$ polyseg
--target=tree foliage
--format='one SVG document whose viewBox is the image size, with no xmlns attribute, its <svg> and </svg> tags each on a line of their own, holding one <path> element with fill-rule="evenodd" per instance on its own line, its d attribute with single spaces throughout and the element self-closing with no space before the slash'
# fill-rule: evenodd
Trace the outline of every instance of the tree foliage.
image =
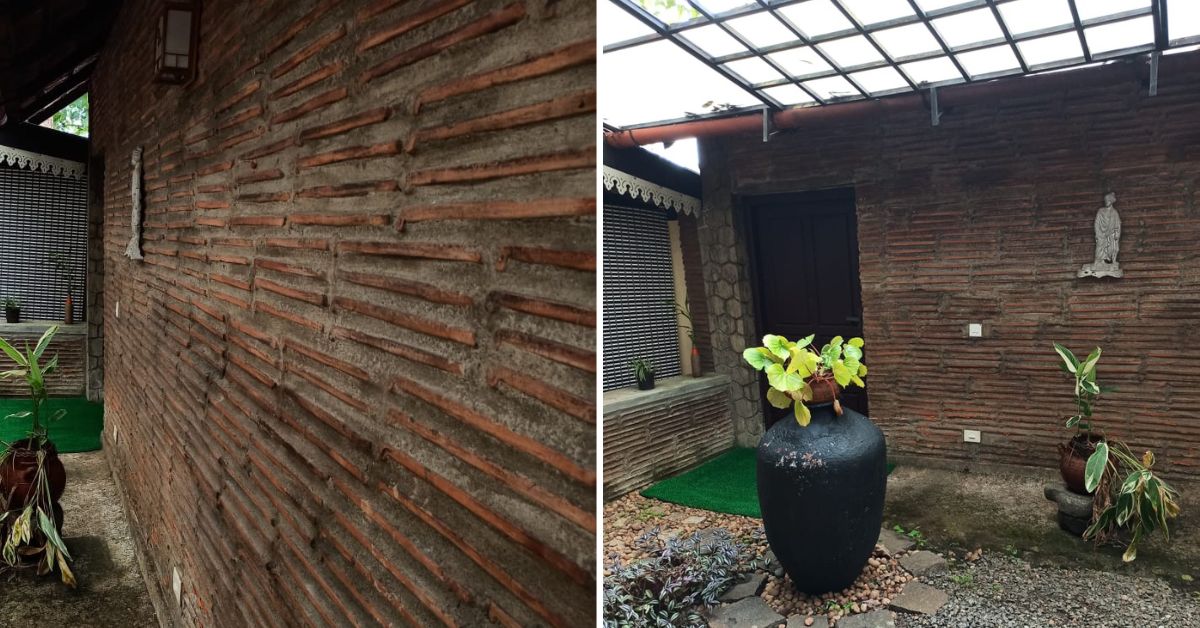
<svg viewBox="0 0 1200 628">
<path fill-rule="evenodd" d="M 89 105 L 88 94 L 86 93 L 51 116 L 51 128 L 86 138 L 89 134 Z"/>
</svg>

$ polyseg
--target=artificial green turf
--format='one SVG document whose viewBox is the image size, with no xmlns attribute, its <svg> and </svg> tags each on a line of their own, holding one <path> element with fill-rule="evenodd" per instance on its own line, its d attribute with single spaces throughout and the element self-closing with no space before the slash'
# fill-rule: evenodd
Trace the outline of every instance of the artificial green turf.
<svg viewBox="0 0 1200 628">
<path fill-rule="evenodd" d="M 103 405 L 87 401 L 83 398 L 49 398 L 43 408 L 43 415 L 48 416 L 61 407 L 68 411 L 62 419 L 48 426 L 48 435 L 59 453 L 69 453 L 93 451 L 101 449 L 101 433 L 103 426 Z M 30 400 L 22 398 L 0 398 L 0 440 L 6 443 L 25 438 L 31 425 L 31 419 L 13 419 L 7 418 L 9 414 L 30 410 Z"/>
<path fill-rule="evenodd" d="M 756 450 L 752 448 L 734 448 L 687 472 L 659 482 L 642 491 L 643 496 L 695 508 L 723 513 L 761 518 L 756 485 Z M 888 462 L 887 473 L 891 473 L 895 465 Z"/>
</svg>

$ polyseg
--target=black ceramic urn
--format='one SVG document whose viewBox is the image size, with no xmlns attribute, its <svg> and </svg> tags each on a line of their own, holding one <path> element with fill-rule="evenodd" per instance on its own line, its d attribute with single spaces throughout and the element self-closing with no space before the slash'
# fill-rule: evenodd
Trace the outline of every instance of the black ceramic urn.
<svg viewBox="0 0 1200 628">
<path fill-rule="evenodd" d="M 838 591 L 852 584 L 862 571 L 878 539 L 882 520 L 887 474 L 885 440 L 881 431 L 864 415 L 843 406 L 844 413 L 837 417 L 831 403 L 811 406 L 811 423 L 802 428 L 791 415 L 777 421 L 762 438 L 757 450 L 757 486 L 766 538 L 779 562 L 799 591 L 814 594 Z"/>
</svg>

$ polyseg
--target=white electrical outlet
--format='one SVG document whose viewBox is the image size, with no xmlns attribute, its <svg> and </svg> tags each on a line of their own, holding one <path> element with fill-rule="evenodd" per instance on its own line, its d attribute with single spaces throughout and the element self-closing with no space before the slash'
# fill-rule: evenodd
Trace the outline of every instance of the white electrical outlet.
<svg viewBox="0 0 1200 628">
<path fill-rule="evenodd" d="M 968 336 L 972 338 L 979 338 L 983 336 L 982 327 L 982 323 L 969 323 L 968 328 Z"/>
<path fill-rule="evenodd" d="M 181 603 L 182 584 L 180 575 L 178 569 L 173 567 L 172 572 L 172 590 L 177 601 L 177 605 Z"/>
<path fill-rule="evenodd" d="M 981 433 L 979 430 L 975 430 L 963 429 L 963 438 L 964 442 L 975 443 L 981 443 Z"/>
</svg>

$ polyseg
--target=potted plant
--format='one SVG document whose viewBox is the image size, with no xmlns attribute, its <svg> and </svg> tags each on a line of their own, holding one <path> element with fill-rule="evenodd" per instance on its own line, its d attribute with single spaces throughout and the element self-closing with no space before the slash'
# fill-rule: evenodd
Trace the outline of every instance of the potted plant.
<svg viewBox="0 0 1200 628">
<path fill-rule="evenodd" d="M 22 352 L 0 338 L 0 349 L 16 363 L 16 368 L 0 373 L 0 379 L 23 378 L 30 389 L 30 410 L 8 415 L 8 419 L 30 419 L 31 427 L 26 438 L 9 444 L 0 456 L 0 492 L 7 501 L 0 519 L 1 558 L 12 568 L 35 564 L 39 575 L 58 570 L 63 583 L 75 587 L 75 579 L 68 565 L 71 557 L 61 537 L 63 514 L 59 501 L 67 484 L 65 469 L 47 432 L 47 425 L 61 419 L 67 411 L 60 409 L 49 415 L 43 414 L 47 395 L 44 378 L 56 371 L 58 360 L 57 355 L 44 363 L 40 360 L 59 327 L 51 326 L 41 337 L 35 347 Z"/>
<path fill-rule="evenodd" d="M 20 323 L 20 315 L 21 301 L 13 297 L 8 297 L 4 299 L 5 317 L 7 323 Z"/>
<path fill-rule="evenodd" d="M 702 369 L 699 350 L 696 345 L 696 341 L 694 327 L 694 323 L 687 305 L 675 304 L 678 314 L 684 317 L 687 322 L 684 328 L 691 343 L 691 354 L 690 358 L 691 370 L 692 377 L 700 377 L 702 373 Z"/>
<path fill-rule="evenodd" d="M 852 409 L 842 407 L 838 398 L 844 386 L 862 386 L 868 369 L 862 362 L 862 338 L 843 339 L 839 335 L 815 352 L 812 335 L 794 343 L 779 335 L 766 335 L 762 346 L 745 349 L 743 357 L 752 367 L 767 374 L 767 400 L 774 408 L 791 409 L 794 420 L 777 420 L 761 439 L 757 451 L 757 479 L 759 499 L 767 540 L 780 563 L 800 592 L 815 594 L 845 589 L 860 575 L 875 546 L 882 522 L 887 473 L 886 445 L 882 432 L 866 417 Z"/>
<path fill-rule="evenodd" d="M 1086 495 L 1092 492 L 1085 487 L 1085 466 L 1101 437 L 1093 431 L 1092 419 L 1094 407 L 1103 392 L 1109 391 L 1096 382 L 1096 367 L 1102 351 L 1098 346 L 1082 362 L 1069 349 L 1058 343 L 1054 343 L 1054 348 L 1061 359 L 1060 367 L 1074 378 L 1074 397 L 1077 413 L 1066 417 L 1065 426 L 1076 430 L 1075 435 L 1066 443 L 1060 443 L 1058 447 L 1060 455 L 1060 473 L 1068 489 L 1076 493 Z"/>
<path fill-rule="evenodd" d="M 68 325 L 73 324 L 73 285 L 70 267 L 66 258 L 63 254 L 55 252 L 50 254 L 49 258 L 55 269 L 55 274 L 58 281 L 61 285 L 65 286 L 67 294 L 64 305 L 64 324 Z"/>
<path fill-rule="evenodd" d="M 655 384 L 655 372 L 652 363 L 642 357 L 631 361 L 631 368 L 633 369 L 639 390 L 650 390 L 654 388 Z"/>
</svg>

